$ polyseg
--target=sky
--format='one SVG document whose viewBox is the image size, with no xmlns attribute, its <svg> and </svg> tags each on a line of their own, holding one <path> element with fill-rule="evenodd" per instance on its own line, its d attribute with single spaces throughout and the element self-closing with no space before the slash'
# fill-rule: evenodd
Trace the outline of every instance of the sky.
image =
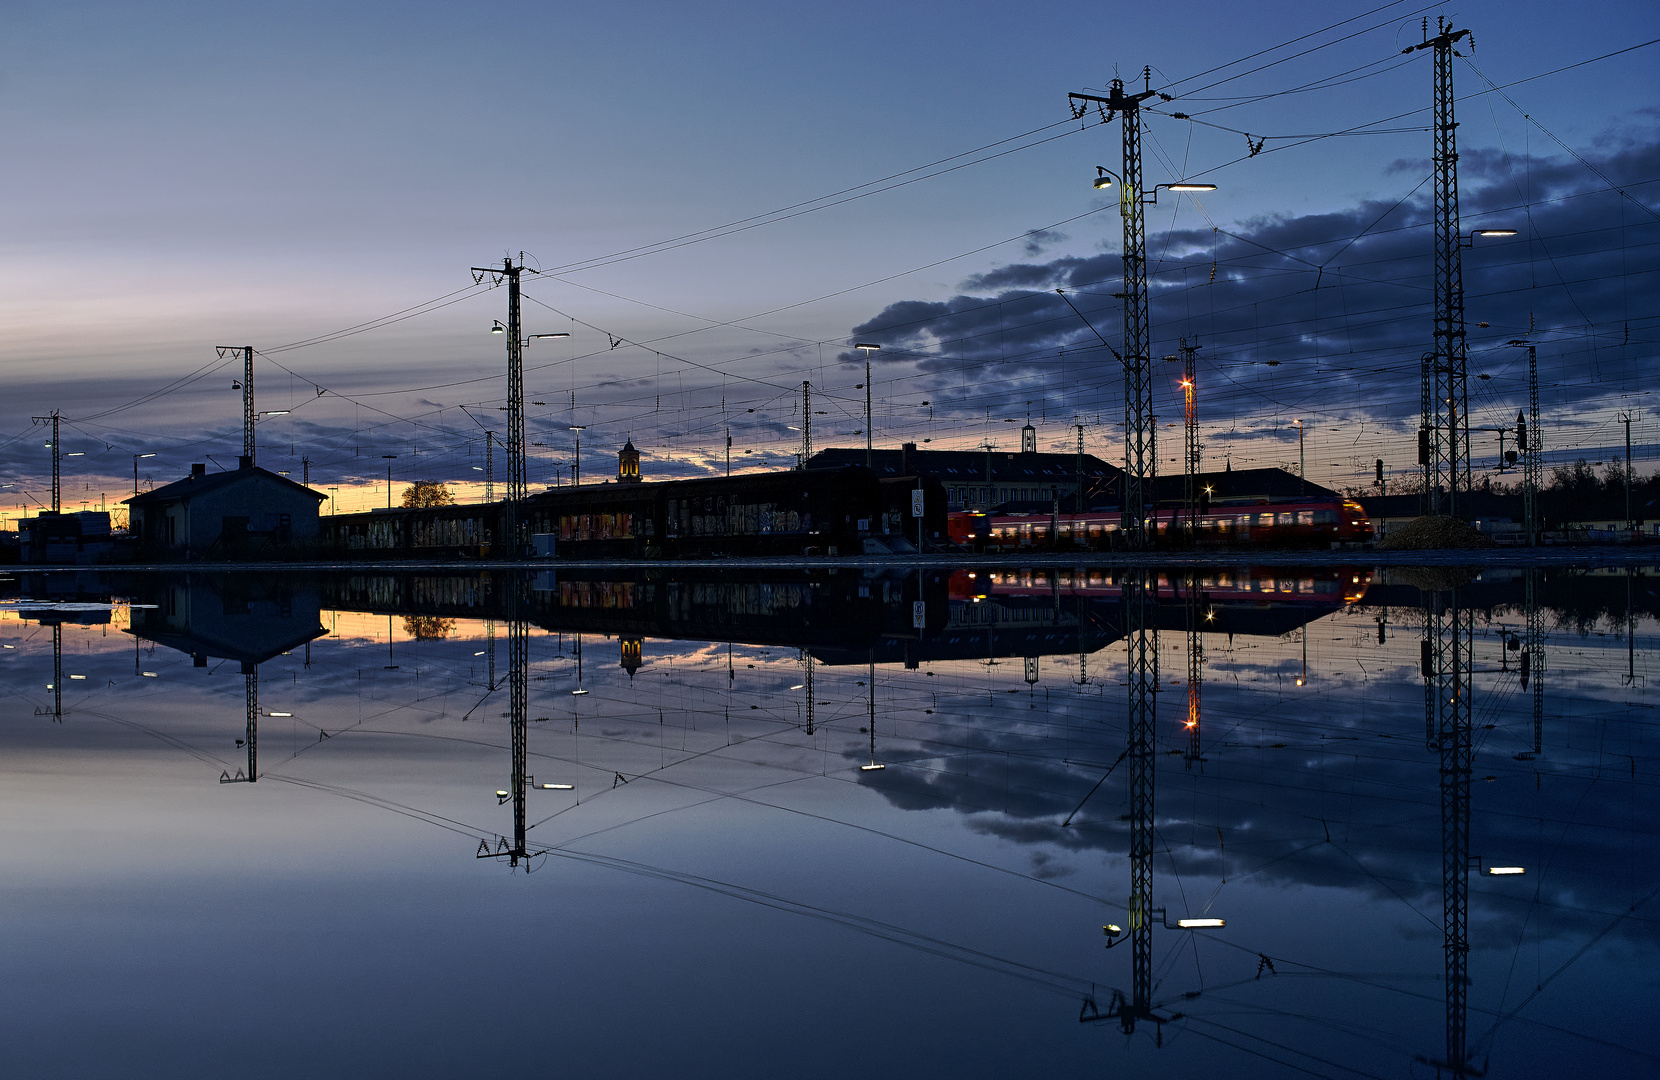
<svg viewBox="0 0 1660 1080">
<path fill-rule="evenodd" d="M 1089 187 L 1097 165 L 1119 170 L 1119 126 L 1069 112 L 1068 91 L 1102 90 L 1115 75 L 1172 94 L 1147 118 L 1145 181 L 1206 180 L 1219 190 L 1197 198 L 1164 193 L 1147 214 L 1156 354 L 1197 341 L 1207 463 L 1287 464 L 1293 419 L 1309 418 L 1326 480 L 1357 483 L 1376 456 L 1408 466 L 1418 358 L 1429 339 L 1429 56 L 1400 50 L 1421 40 L 1420 19 L 1448 13 L 1475 38 L 1455 68 L 1465 224 L 1521 230 L 1464 253 L 1478 427 L 1512 421 L 1526 372 L 1504 343 L 1536 327 L 1552 461 L 1605 455 L 1654 363 L 1657 214 L 1656 8 L 1642 1 L 1593 4 L 1569 17 L 1545 3 L 1277 5 L 1271 18 L 1207 0 L 1172 9 L 988 4 L 438 5 L 8 4 L 0 15 L 0 133 L 14 150 L 0 165 L 0 346 L 9 388 L 0 421 L 0 506 L 39 500 L 50 465 L 34 415 L 67 416 L 65 506 L 120 498 L 141 452 L 141 485 L 176 479 L 196 460 L 232 466 L 240 444 L 240 397 L 214 346 L 253 344 L 260 420 L 260 463 L 340 488 L 341 509 L 371 504 L 382 454 L 397 454 L 403 479 L 474 480 L 505 395 L 503 340 L 486 333 L 507 302 L 467 269 L 526 254 L 525 332 L 573 335 L 526 349 L 533 486 L 569 471 L 571 424 L 586 425 L 584 474 L 601 475 L 625 437 L 645 451 L 648 477 L 715 469 L 729 428 L 737 467 L 794 463 L 802 380 L 814 383 L 817 447 L 863 439 L 862 340 L 876 341 L 874 439 L 955 447 L 1003 440 L 1030 409 L 1045 446 L 1068 444 L 1081 422 L 1092 452 L 1119 457 L 1122 377 L 1098 337 L 1051 292 L 1066 287 L 1107 342 L 1119 341 L 1117 202 Z M 1633 424 L 1640 468 L 1660 438 L 1644 411 Z M 1473 437 L 1478 460 L 1497 451 L 1493 434 Z"/>
</svg>

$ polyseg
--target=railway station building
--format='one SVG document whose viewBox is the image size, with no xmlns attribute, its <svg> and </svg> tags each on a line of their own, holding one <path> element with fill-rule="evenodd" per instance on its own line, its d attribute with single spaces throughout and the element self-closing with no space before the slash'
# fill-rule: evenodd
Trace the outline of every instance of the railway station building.
<svg viewBox="0 0 1660 1080">
<path fill-rule="evenodd" d="M 145 553 L 176 558 L 267 558 L 290 546 L 314 544 L 318 537 L 319 505 L 327 496 L 278 474 L 255 466 L 244 456 L 237 469 L 208 474 L 205 464 L 194 464 L 188 477 L 129 499 L 131 533 Z"/>
<path fill-rule="evenodd" d="M 1091 454 L 1037 452 L 1034 428 L 1028 424 L 1022 431 L 1022 450 L 1015 452 L 994 449 L 958 450 L 919 449 L 916 443 L 906 443 L 897 449 L 871 449 L 870 463 L 879 478 L 913 476 L 938 482 L 946 491 L 948 511 L 985 511 L 1007 503 L 1043 503 L 1046 507 L 1058 499 L 1070 505 L 1082 489 L 1085 504 L 1114 499 L 1120 470 Z M 865 448 L 825 448 L 807 460 L 806 469 L 822 469 L 865 465 Z"/>
</svg>

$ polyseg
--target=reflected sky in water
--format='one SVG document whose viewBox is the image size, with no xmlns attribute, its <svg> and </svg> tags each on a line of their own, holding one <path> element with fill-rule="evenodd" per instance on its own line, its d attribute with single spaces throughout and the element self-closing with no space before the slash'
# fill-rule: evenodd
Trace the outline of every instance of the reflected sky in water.
<svg viewBox="0 0 1660 1080">
<path fill-rule="evenodd" d="M 1149 624 L 1159 656 L 1151 869 L 1151 1012 L 1127 1035 L 1118 1019 L 1081 1022 L 1131 992 L 1133 948 L 1105 947 L 1102 925 L 1127 923 L 1133 805 L 1126 755 L 1126 616 L 1115 571 L 804 572 L 733 569 L 576 575 L 21 575 L 0 583 L 6 1013 L 0 1072 L 19 1077 L 449 1076 L 534 1068 L 601 1076 L 993 1076 L 1433 1075 L 1446 1045 L 1440 756 L 1427 748 L 1422 643 L 1428 594 L 1472 613 L 1468 1039 L 1473 1066 L 1495 1076 L 1640 1075 L 1657 1069 L 1646 1017 L 1656 995 L 1654 672 L 1657 593 L 1651 571 L 1537 570 L 1532 590 L 1546 661 L 1529 660 L 1527 573 L 1492 569 L 1471 580 L 1365 567 L 1173 570 L 1153 575 Z M 524 858 L 515 833 L 511 626 L 524 626 Z M 1189 626 L 1197 618 L 1201 684 L 1189 686 Z M 1224 918 L 1222 929 L 1176 929 L 1185 918 Z"/>
</svg>

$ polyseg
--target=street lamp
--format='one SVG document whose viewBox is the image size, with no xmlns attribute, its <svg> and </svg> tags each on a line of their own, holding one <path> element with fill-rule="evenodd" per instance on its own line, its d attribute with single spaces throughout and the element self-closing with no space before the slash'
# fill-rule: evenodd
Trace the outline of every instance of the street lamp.
<svg viewBox="0 0 1660 1080">
<path fill-rule="evenodd" d="M 863 351 L 865 355 L 865 380 L 864 385 L 866 400 L 866 468 L 872 468 L 872 389 L 870 353 L 881 349 L 881 345 L 870 343 L 856 343 L 854 348 Z"/>
<path fill-rule="evenodd" d="M 1465 236 L 1459 238 L 1461 247 L 1473 247 L 1474 237 L 1489 237 L 1493 238 L 1518 236 L 1518 230 L 1506 228 L 1498 228 L 1494 229 L 1475 229 Z"/>
<path fill-rule="evenodd" d="M 1158 190 L 1162 188 L 1174 192 L 1209 192 L 1217 190 L 1217 186 L 1209 183 L 1176 182 L 1155 185 L 1151 188 L 1142 190 L 1139 195 L 1152 197 L 1144 201 L 1156 204 Z M 1098 176 L 1093 180 L 1092 187 L 1097 190 L 1104 190 L 1118 183 L 1122 188 L 1122 182 L 1115 172 L 1101 166 L 1097 166 Z M 1128 192 L 1121 192 L 1121 201 L 1125 201 L 1130 197 Z"/>
<path fill-rule="evenodd" d="M 138 484 L 138 460 L 145 458 L 152 458 L 157 455 L 154 453 L 132 454 L 133 462 L 133 494 L 135 499 L 139 496 Z"/>
<path fill-rule="evenodd" d="M 1226 920 L 1218 918 L 1183 918 L 1170 923 L 1166 907 L 1148 909 L 1147 916 L 1149 925 L 1161 925 L 1167 929 L 1195 930 L 1200 929 L 1221 929 L 1226 927 Z M 1103 933 L 1108 939 L 1105 947 L 1109 949 L 1127 940 L 1123 927 L 1113 924 L 1107 924 L 1102 927 Z M 1158 922 L 1152 921 L 1155 915 Z"/>
<path fill-rule="evenodd" d="M 1294 422 L 1297 428 L 1299 440 L 1299 485 L 1302 493 L 1306 494 L 1306 471 L 1304 447 L 1304 422 L 1297 418 Z"/>
</svg>

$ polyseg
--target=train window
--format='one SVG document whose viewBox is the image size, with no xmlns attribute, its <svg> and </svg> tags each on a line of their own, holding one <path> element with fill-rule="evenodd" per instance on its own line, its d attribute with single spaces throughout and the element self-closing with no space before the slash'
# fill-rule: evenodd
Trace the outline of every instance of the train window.
<svg viewBox="0 0 1660 1080">
<path fill-rule="evenodd" d="M 1275 525 L 1275 515 L 1272 513 L 1259 513 L 1255 524 L 1260 527 L 1268 527 Z"/>
<path fill-rule="evenodd" d="M 1305 526 L 1314 524 L 1314 513 L 1311 511 L 1296 511 L 1296 524 Z"/>
<path fill-rule="evenodd" d="M 1337 523 L 1337 511 L 1327 510 L 1320 511 L 1315 511 L 1313 515 L 1313 523 L 1330 525 Z"/>
</svg>

